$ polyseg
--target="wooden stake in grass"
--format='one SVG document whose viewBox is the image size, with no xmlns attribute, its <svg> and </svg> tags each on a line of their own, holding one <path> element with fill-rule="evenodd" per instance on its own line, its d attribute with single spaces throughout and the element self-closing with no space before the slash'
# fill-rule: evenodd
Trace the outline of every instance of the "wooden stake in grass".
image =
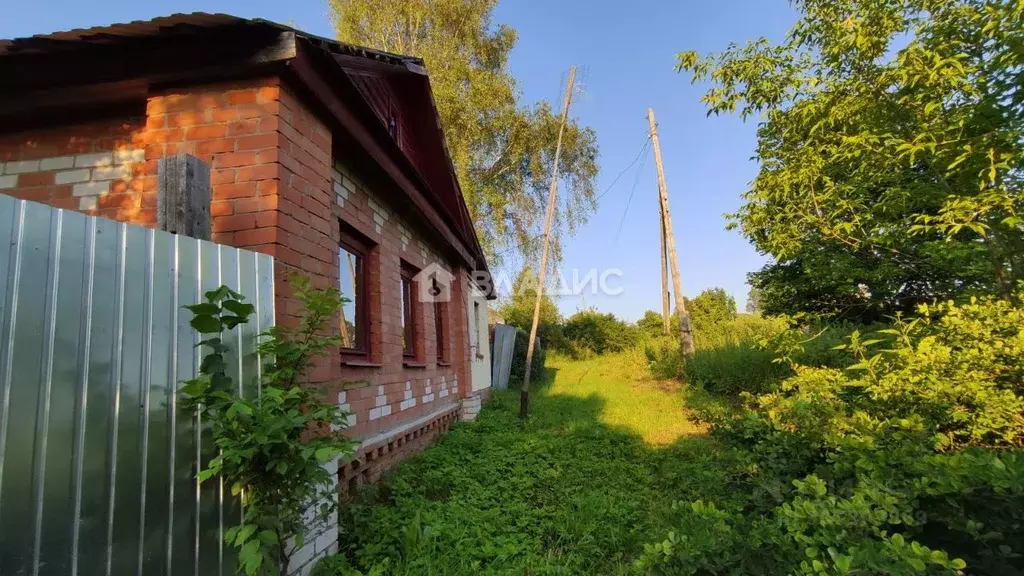
<svg viewBox="0 0 1024 576">
<path fill-rule="evenodd" d="M 657 170 L 660 203 L 665 235 L 672 267 L 673 287 L 676 311 L 680 321 L 680 333 L 681 351 L 684 358 L 690 358 L 694 352 L 694 343 L 690 325 L 689 315 L 686 309 L 681 287 L 681 280 L 671 218 L 668 204 L 667 187 L 664 174 L 657 128 L 653 108 L 648 108 L 648 117 Z"/>
<path fill-rule="evenodd" d="M 558 169 L 562 143 L 562 137 L 571 100 L 571 95 L 575 79 L 576 67 L 572 66 L 570 72 L 563 103 L 554 159 L 547 207 L 542 251 L 536 293 L 536 298 L 528 344 L 524 379 L 521 390 L 520 418 L 524 419 L 528 416 L 529 404 L 529 385 L 541 306 L 547 262 L 550 232 L 552 226 L 556 197 Z"/>
</svg>

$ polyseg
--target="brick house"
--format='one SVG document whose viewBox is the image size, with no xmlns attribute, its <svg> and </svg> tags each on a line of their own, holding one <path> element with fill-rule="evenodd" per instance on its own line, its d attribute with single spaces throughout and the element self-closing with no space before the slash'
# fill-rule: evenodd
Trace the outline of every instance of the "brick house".
<svg viewBox="0 0 1024 576">
<path fill-rule="evenodd" d="M 486 303 L 493 295 L 477 286 L 471 273 L 488 269 L 447 152 L 426 70 L 418 59 L 342 44 L 269 22 L 222 15 L 190 14 L 0 42 L 0 76 L 6 79 L 0 95 L 0 193 L 143 226 L 156 227 L 158 159 L 188 152 L 211 166 L 212 241 L 274 255 L 277 323 L 295 322 L 297 307 L 288 288 L 287 271 L 299 270 L 320 286 L 338 286 L 349 299 L 336 326 L 343 345 L 315 370 L 314 381 L 330 383 L 330 396 L 350 411 L 350 434 L 363 442 L 354 459 L 339 470 L 342 490 L 378 478 L 384 467 L 429 443 L 463 412 L 473 416 L 490 388 Z M 419 297 L 425 291 L 450 295 L 448 302 L 434 303 Z"/>
</svg>

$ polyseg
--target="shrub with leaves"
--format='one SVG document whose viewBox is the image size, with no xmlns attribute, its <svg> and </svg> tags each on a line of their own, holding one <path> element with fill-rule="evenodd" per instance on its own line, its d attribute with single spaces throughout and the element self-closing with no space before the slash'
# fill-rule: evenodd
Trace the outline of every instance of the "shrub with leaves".
<svg viewBox="0 0 1024 576">
<path fill-rule="evenodd" d="M 564 334 L 569 344 L 570 352 L 574 355 L 585 356 L 589 354 L 600 354 L 620 352 L 637 344 L 639 334 L 634 326 L 618 318 L 610 313 L 600 313 L 593 309 L 587 309 L 575 313 L 566 320 L 564 328 Z"/>
<path fill-rule="evenodd" d="M 274 327 L 261 335 L 258 351 L 264 363 L 260 391 L 239 396 L 238 386 L 229 375 L 225 356 L 230 350 L 220 334 L 248 321 L 255 308 L 243 296 L 224 286 L 205 294 L 206 302 L 185 307 L 194 314 L 190 325 L 205 338 L 200 343 L 205 352 L 197 378 L 187 381 L 180 392 L 183 407 L 198 414 L 213 437 L 219 453 L 197 473 L 201 482 L 219 475 L 233 494 L 241 497 L 245 511 L 242 523 L 227 530 L 224 540 L 239 549 L 239 572 L 247 574 L 285 574 L 292 554 L 302 546 L 310 515 L 320 519 L 328 517 L 338 504 L 329 471 L 322 465 L 351 451 L 351 443 L 337 432 L 347 425 L 346 414 L 335 405 L 322 401 L 322 392 L 303 380 L 316 358 L 338 343 L 336 338 L 323 335 L 328 322 L 334 320 L 342 300 L 335 289 L 313 289 L 305 277 L 291 278 L 294 295 L 304 305 L 298 328 Z"/>
<path fill-rule="evenodd" d="M 517 388 L 521 386 L 525 376 L 526 357 L 529 339 L 529 332 L 517 327 L 511 362 L 509 382 L 510 386 Z M 531 383 L 539 381 L 543 378 L 548 346 L 539 336 L 534 352 L 533 363 L 531 370 Z"/>
<path fill-rule="evenodd" d="M 747 407 L 738 414 L 725 414 L 713 425 L 712 434 L 732 449 L 740 463 L 731 472 L 744 501 L 724 511 L 681 504 L 676 531 L 646 549 L 637 566 L 652 573 L 749 572 L 768 574 L 957 574 L 967 568 L 972 574 L 1020 574 L 1024 567 L 1021 554 L 1024 528 L 1024 310 L 1002 300 L 989 299 L 958 305 L 952 303 L 920 308 L 921 315 L 865 338 L 855 331 L 844 348 L 853 360 L 846 370 L 794 365 L 795 375 L 785 380 L 777 392 L 747 397 Z"/>
</svg>

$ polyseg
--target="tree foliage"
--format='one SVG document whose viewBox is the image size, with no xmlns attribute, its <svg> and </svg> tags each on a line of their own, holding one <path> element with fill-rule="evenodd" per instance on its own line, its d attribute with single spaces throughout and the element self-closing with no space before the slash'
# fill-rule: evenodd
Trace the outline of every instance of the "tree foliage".
<svg viewBox="0 0 1024 576">
<path fill-rule="evenodd" d="M 663 319 L 662 314 L 653 310 L 647 310 L 641 318 L 636 321 L 636 326 L 641 334 L 649 338 L 656 338 L 663 335 Z M 670 330 L 669 334 L 678 334 L 678 317 L 673 313 L 670 317 Z"/>
<path fill-rule="evenodd" d="M 579 310 L 565 321 L 564 335 L 573 351 L 579 354 L 602 354 L 620 352 L 637 345 L 639 332 L 636 326 L 632 325 L 610 313 L 601 313 L 594 309 Z"/>
<path fill-rule="evenodd" d="M 703 57 L 689 51 L 678 55 L 678 69 L 692 72 L 694 81 L 712 82 L 703 99 L 710 114 L 739 112 L 742 117 L 761 115 L 756 155 L 761 167 L 733 221 L 759 250 L 773 256 L 775 261 L 751 276 L 765 313 L 805 311 L 870 319 L 914 308 L 918 303 L 976 293 L 1012 294 L 1016 282 L 1024 278 L 1024 236 L 1020 219 L 1024 150 L 1024 50 L 1024 5 L 1015 0 L 796 0 L 801 17 L 782 44 L 773 45 L 764 38 Z"/>
<path fill-rule="evenodd" d="M 514 249 L 530 255 L 539 252 L 550 176 L 559 124 L 559 113 L 546 101 L 522 105 L 517 84 L 508 67 L 508 57 L 518 38 L 514 29 L 506 25 L 493 26 L 492 13 L 498 0 L 329 0 L 339 40 L 421 58 L 429 70 L 434 96 L 462 190 L 488 256 L 494 260 Z M 594 184 L 598 170 L 596 132 L 570 119 L 565 128 L 559 170 L 562 180 L 551 247 L 554 260 L 559 260 L 562 224 L 571 234 L 596 207 Z"/>
<path fill-rule="evenodd" d="M 695 339 L 701 336 L 700 332 L 708 330 L 715 330 L 723 324 L 737 317 L 737 306 L 734 298 L 721 287 L 715 287 L 704 290 L 693 299 L 684 297 L 686 308 L 689 313 L 695 334 Z M 652 337 L 662 336 L 663 319 L 661 314 L 652 310 L 647 310 L 641 318 L 637 320 L 636 326 L 642 334 Z M 677 333 L 679 324 L 678 317 L 673 310 L 670 317 L 670 333 Z"/>
<path fill-rule="evenodd" d="M 748 314 L 760 314 L 762 311 L 761 297 L 762 298 L 760 289 L 751 286 L 749 290 L 745 307 L 745 312 Z"/>
<path fill-rule="evenodd" d="M 302 382 L 314 359 L 339 343 L 338 339 L 321 336 L 328 322 L 336 318 L 341 302 L 337 289 L 312 289 L 307 278 L 295 277 L 290 281 L 295 295 L 303 304 L 302 319 L 297 330 L 276 326 L 263 333 L 258 349 L 264 362 L 260 394 L 239 395 L 238 385 L 229 375 L 226 354 L 230 351 L 219 335 L 248 321 L 255 308 L 227 286 L 205 293 L 206 302 L 186 307 L 194 314 L 190 325 L 205 338 L 200 344 L 205 350 L 198 377 L 186 382 L 180 392 L 183 408 L 198 414 L 210 430 L 219 453 L 197 472 L 200 483 L 219 475 L 233 495 L 241 496 L 245 512 L 242 523 L 225 531 L 225 542 L 239 549 L 239 573 L 252 575 L 286 574 L 291 556 L 303 546 L 310 518 L 323 523 L 337 507 L 337 495 L 330 474 L 323 464 L 352 451 L 352 443 L 337 432 L 347 426 L 347 415 L 335 405 L 321 400 L 323 392 Z"/>
<path fill-rule="evenodd" d="M 703 328 L 711 328 L 726 323 L 737 316 L 737 306 L 734 298 L 722 288 L 717 287 L 704 290 L 693 299 L 686 299 L 686 307 L 690 314 L 695 331 L 699 331 Z"/>
<path fill-rule="evenodd" d="M 531 268 L 525 267 L 520 272 L 513 284 L 512 291 L 504 303 L 499 306 L 498 311 L 505 323 L 524 331 L 529 335 L 532 325 L 532 321 L 536 300 L 536 293 L 537 277 Z M 563 338 L 562 327 L 562 317 L 553 299 L 546 292 L 542 295 L 537 334 L 545 348 L 558 347 L 562 345 Z"/>
</svg>

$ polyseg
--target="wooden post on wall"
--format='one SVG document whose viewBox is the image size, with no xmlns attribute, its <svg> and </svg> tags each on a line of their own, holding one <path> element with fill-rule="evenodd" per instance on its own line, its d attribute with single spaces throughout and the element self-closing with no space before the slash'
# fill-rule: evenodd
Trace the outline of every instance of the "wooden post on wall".
<svg viewBox="0 0 1024 576">
<path fill-rule="evenodd" d="M 210 213 L 211 193 L 210 166 L 191 154 L 179 154 L 158 159 L 158 192 L 157 221 L 159 229 L 174 233 L 204 240 L 211 240 L 212 226 Z"/>
</svg>

